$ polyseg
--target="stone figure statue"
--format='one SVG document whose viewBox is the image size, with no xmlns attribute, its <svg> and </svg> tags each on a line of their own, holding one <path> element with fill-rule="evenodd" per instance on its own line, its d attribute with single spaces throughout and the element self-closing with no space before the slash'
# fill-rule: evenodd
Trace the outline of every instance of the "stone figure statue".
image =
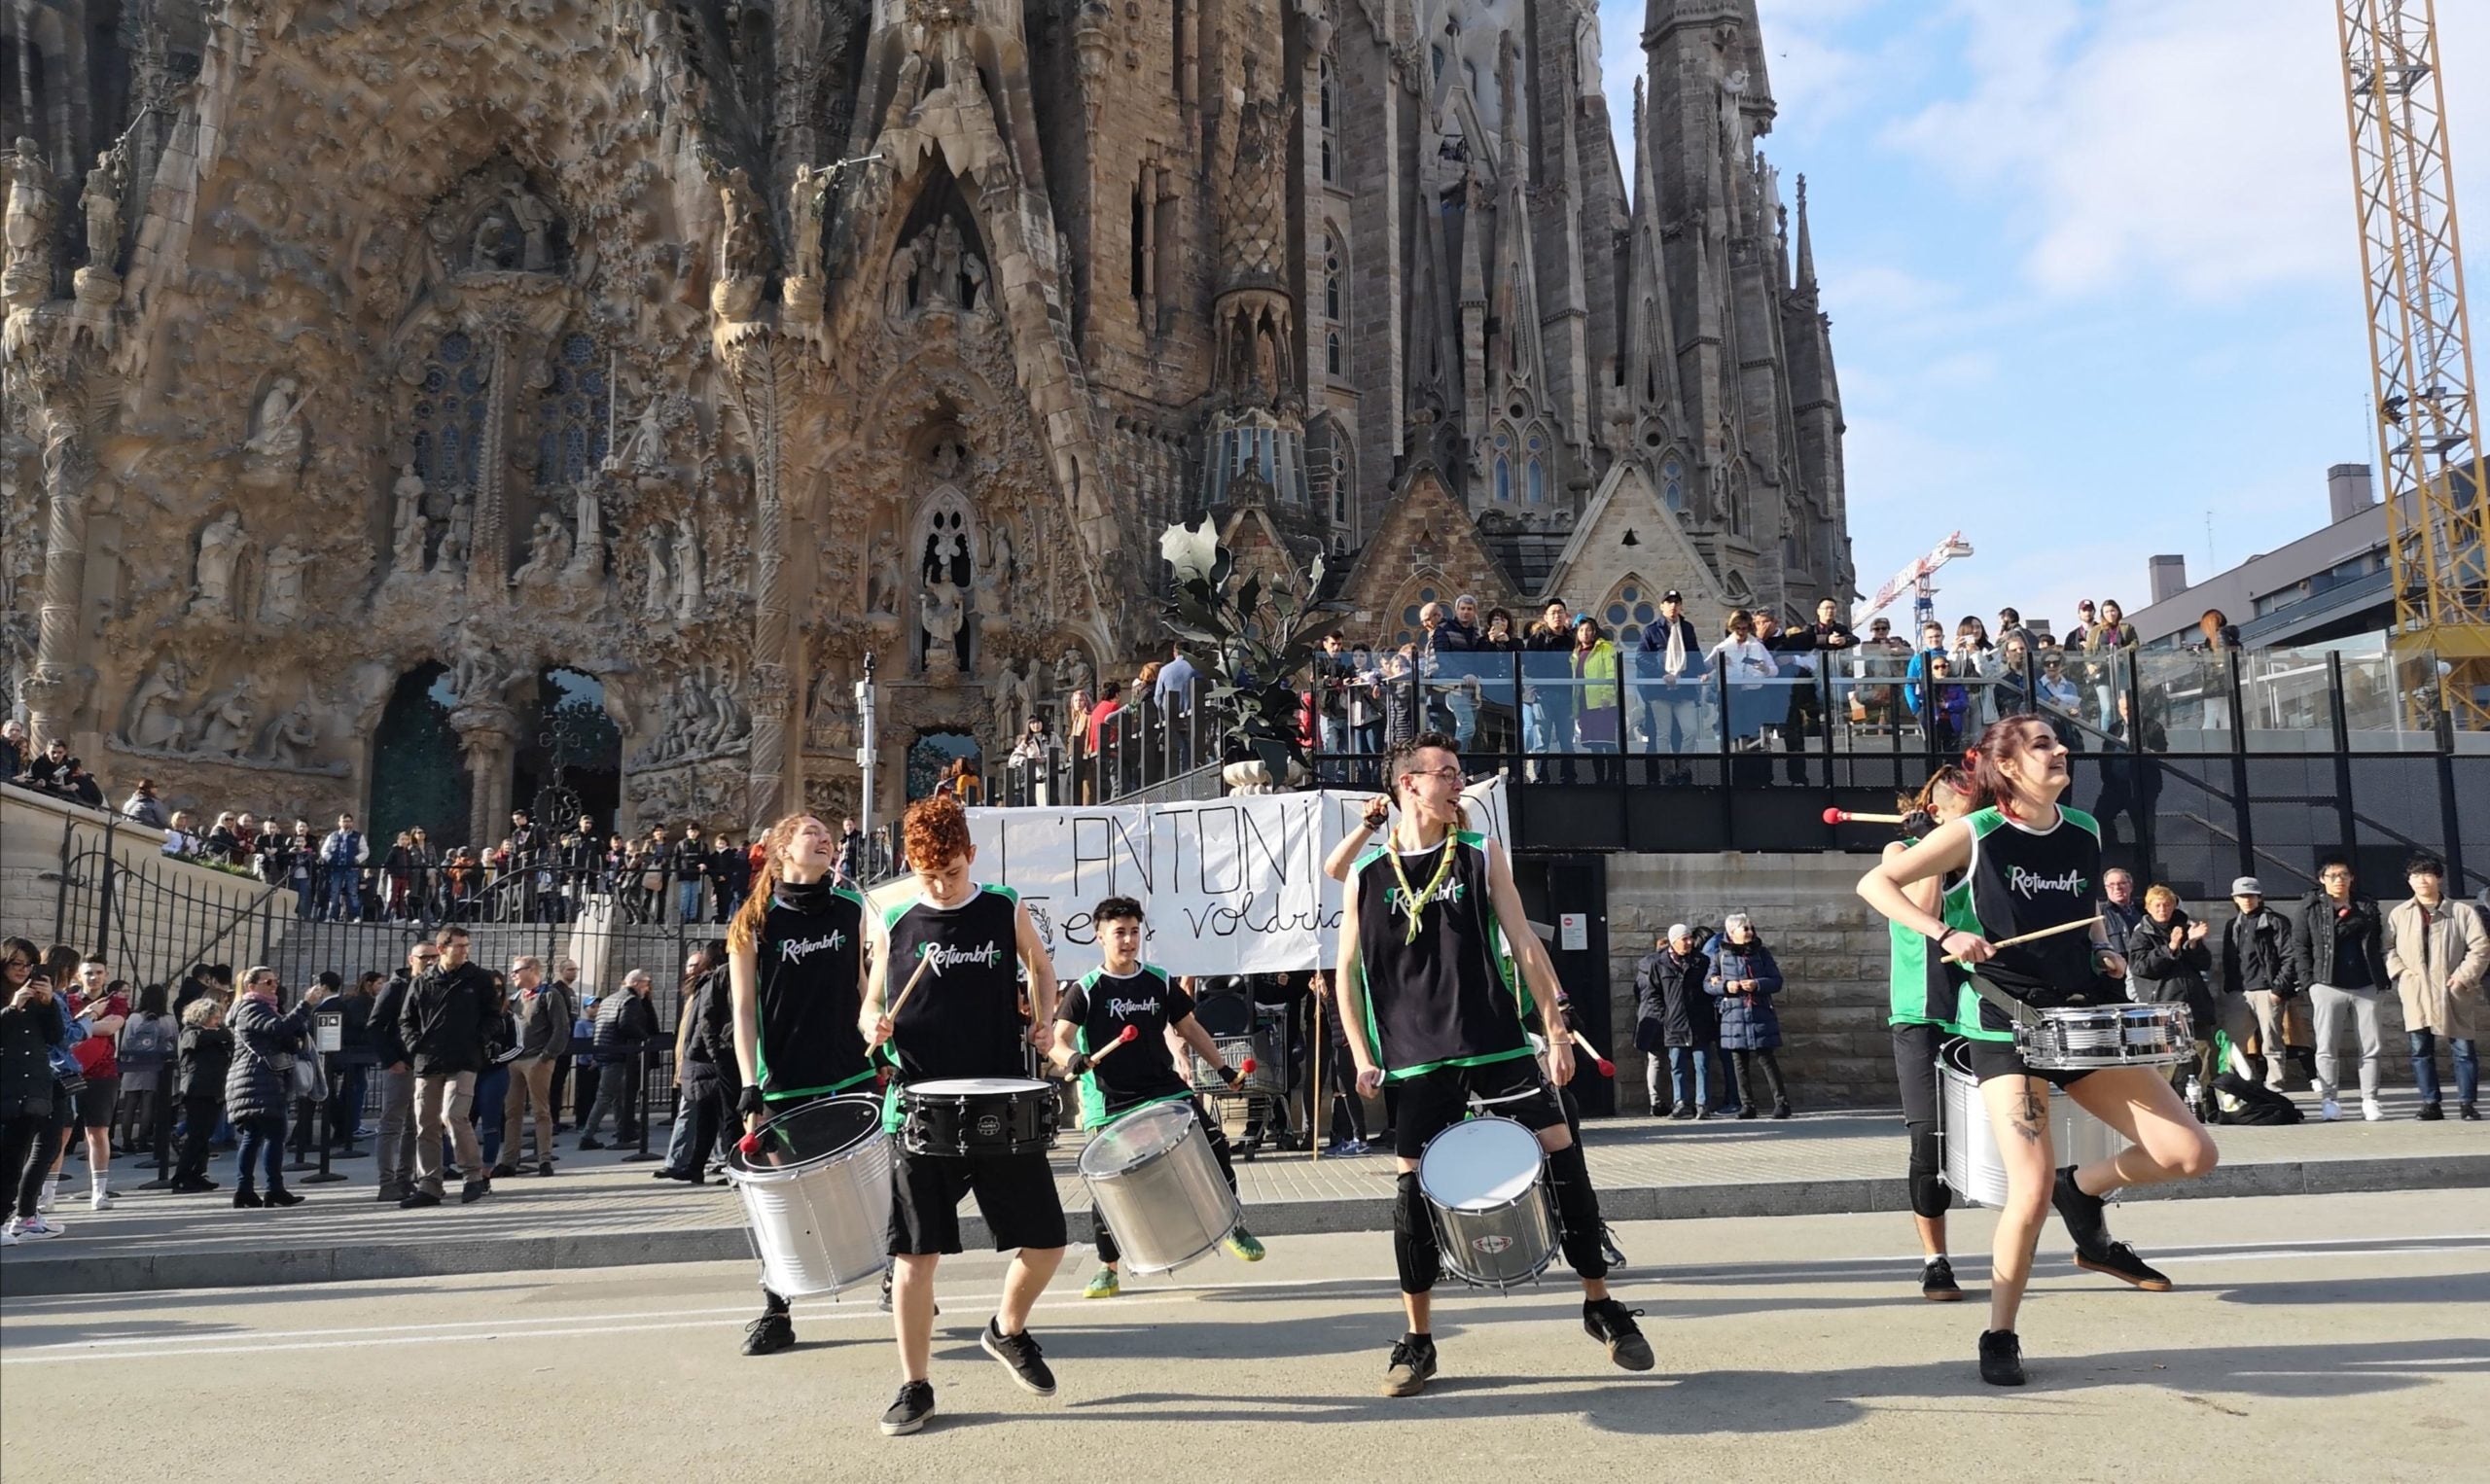
<svg viewBox="0 0 2490 1484">
<path fill-rule="evenodd" d="M 179 746 L 186 719 L 180 705 L 186 689 L 182 666 L 176 658 L 167 654 L 131 697 L 123 739 L 135 748 L 165 751 Z"/>
<path fill-rule="evenodd" d="M 868 612 L 875 614 L 894 615 L 898 613 L 903 578 L 902 567 L 897 553 L 885 544 L 882 552 L 873 569 L 869 591 Z"/>
<path fill-rule="evenodd" d="M 188 611 L 196 617 L 216 617 L 230 615 L 234 576 L 246 538 L 238 512 L 229 510 L 201 531 L 196 568 L 196 586 Z"/>
<path fill-rule="evenodd" d="M 668 611 L 669 583 L 665 559 L 666 535 L 661 526 L 654 523 L 642 529 L 641 536 L 645 573 L 645 588 L 641 607 L 644 618 L 662 618 Z"/>
<path fill-rule="evenodd" d="M 546 272 L 551 265 L 551 230 L 555 214 L 544 200 L 522 188 L 512 186 L 505 191 L 505 202 L 523 239 L 521 265 L 529 272 Z"/>
<path fill-rule="evenodd" d="M 893 319 L 903 318 L 911 310 L 910 295 L 919 267 L 919 245 L 916 239 L 900 245 L 892 255 L 886 279 L 886 312 Z"/>
<path fill-rule="evenodd" d="M 1016 742 L 1033 709 L 1033 699 L 1027 683 L 1014 663 L 1007 660 L 999 668 L 989 688 L 988 696 L 997 746 Z"/>
<path fill-rule="evenodd" d="M 237 756 L 244 750 L 250 738 L 255 712 L 251 704 L 253 681 L 245 674 L 206 707 L 199 732 L 192 751 L 216 756 Z"/>
<path fill-rule="evenodd" d="M 602 578 L 604 551 L 601 510 L 593 482 L 579 485 L 575 493 L 576 533 L 564 578 L 578 585 L 593 585 Z"/>
<path fill-rule="evenodd" d="M 796 169 L 791 191 L 790 219 L 794 225 L 795 238 L 789 271 L 795 276 L 814 276 L 821 265 L 821 244 L 831 169 L 800 164 Z"/>
<path fill-rule="evenodd" d="M 719 277 L 724 280 L 759 278 L 767 272 L 767 255 L 765 211 L 753 190 L 747 173 L 740 165 L 729 169 L 719 189 L 723 223 L 719 254 Z"/>
<path fill-rule="evenodd" d="M 122 226 L 121 194 L 125 176 L 122 158 L 118 150 L 105 152 L 88 176 L 80 203 L 85 216 L 89 266 L 106 272 L 113 271 L 117 263 Z"/>
<path fill-rule="evenodd" d="M 705 602 L 701 553 L 697 530 L 690 515 L 686 514 L 676 519 L 672 546 L 676 583 L 674 612 L 679 620 L 690 621 L 701 617 Z"/>
<path fill-rule="evenodd" d="M 424 511 L 425 483 L 410 464 L 404 467 L 392 489 L 393 505 L 393 538 L 392 566 L 395 573 L 411 574 L 420 572 L 429 525 Z"/>
<path fill-rule="evenodd" d="M 307 694 L 294 705 L 272 727 L 263 746 L 262 756 L 265 760 L 286 767 L 302 767 L 320 740 L 315 711 Z"/>
<path fill-rule="evenodd" d="M 1054 666 L 1053 677 L 1056 690 L 1061 694 L 1075 690 L 1086 692 L 1092 689 L 1095 673 L 1077 648 L 1068 648 Z"/>
<path fill-rule="evenodd" d="M 555 579 L 568 564 L 571 554 L 569 534 L 560 517 L 551 512 L 544 512 L 536 519 L 529 540 L 529 557 L 513 576 L 513 585 L 528 585 Z"/>
<path fill-rule="evenodd" d="M 967 304 L 974 310 L 990 313 L 996 308 L 987 293 L 988 270 L 981 257 L 971 251 L 962 258 L 961 271 L 969 283 Z"/>
<path fill-rule="evenodd" d="M 262 623 L 275 625 L 291 622 L 302 614 L 303 570 L 307 563 L 307 556 L 289 540 L 280 544 L 269 555 L 261 593 L 259 616 Z"/>
<path fill-rule="evenodd" d="M 6 167 L 10 182 L 5 220 L 8 268 L 49 269 L 51 263 L 51 232 L 57 207 L 53 194 L 53 180 L 34 140 L 20 136 Z"/>
<path fill-rule="evenodd" d="M 956 667 L 957 641 L 967 621 L 965 596 L 960 588 L 946 580 L 929 583 L 918 598 L 920 623 L 926 635 L 928 668 L 948 670 Z"/>
<path fill-rule="evenodd" d="M 667 440 L 661 417 L 661 399 L 653 394 L 637 421 L 626 447 L 625 461 L 634 472 L 646 474 L 662 473 L 667 467 Z"/>
<path fill-rule="evenodd" d="M 717 748 L 729 746 L 748 735 L 749 723 L 736 696 L 732 675 L 721 673 L 711 681 L 707 697 L 710 725 L 710 747 Z"/>
<path fill-rule="evenodd" d="M 302 392 L 294 377 L 280 375 L 263 397 L 257 413 L 256 428 L 244 445 L 246 452 L 267 463 L 281 464 L 300 457 L 305 441 L 300 413 L 308 395 Z"/>
<path fill-rule="evenodd" d="M 964 246 L 961 233 L 955 220 L 946 216 L 928 231 L 931 241 L 930 251 L 924 253 L 923 278 L 918 299 L 921 305 L 957 306 Z"/>
<path fill-rule="evenodd" d="M 449 675 L 453 707 L 498 703 L 514 673 L 507 661 L 481 637 L 471 630 L 462 635 L 459 654 Z"/>
<path fill-rule="evenodd" d="M 465 574 L 472 536 L 473 512 L 471 505 L 463 498 L 452 504 L 445 532 L 437 549 L 433 570 L 437 573 L 457 576 Z"/>
</svg>

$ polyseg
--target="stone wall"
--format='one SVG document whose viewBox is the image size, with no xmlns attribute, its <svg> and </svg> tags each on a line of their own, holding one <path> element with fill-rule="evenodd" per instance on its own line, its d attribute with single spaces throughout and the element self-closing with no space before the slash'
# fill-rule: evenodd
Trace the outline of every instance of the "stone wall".
<svg viewBox="0 0 2490 1484">
<path fill-rule="evenodd" d="M 250 878 L 162 855 L 163 831 L 36 794 L 0 785 L 0 935 L 25 936 L 47 947 L 57 941 L 103 954 L 114 974 L 139 984 L 174 980 L 193 961 L 242 963 L 272 948 L 294 919 L 296 895 Z M 103 867 L 107 853 L 113 864 L 114 905 L 107 924 L 103 919 Z M 67 911 L 62 910 L 65 861 Z"/>
<path fill-rule="evenodd" d="M 1681 921 L 1713 931 L 1730 911 L 1747 911 L 1783 971 L 1786 985 L 1776 1004 L 1785 1039 L 1781 1061 L 1796 1107 L 1899 1107 L 1887 1022 L 1889 945 L 1886 924 L 1855 895 L 1855 885 L 1873 858 L 1848 855 L 1617 855 L 1608 861 L 1612 1014 L 1620 1113 L 1646 1110 L 1642 1062 L 1632 1053 L 1635 963 L 1670 925 Z M 2384 1078 L 2391 1086 L 2410 1084 L 2400 1003 L 2392 993 L 2381 996 Z M 2226 901 L 2186 903 L 2188 914 L 2211 921 L 2219 960 L 2219 935 L 2235 910 Z M 2358 1046 L 2347 1031 L 2341 1051 L 2343 1078 L 2357 1083 Z M 2296 918 L 2296 904 L 2283 902 L 2280 909 Z"/>
</svg>

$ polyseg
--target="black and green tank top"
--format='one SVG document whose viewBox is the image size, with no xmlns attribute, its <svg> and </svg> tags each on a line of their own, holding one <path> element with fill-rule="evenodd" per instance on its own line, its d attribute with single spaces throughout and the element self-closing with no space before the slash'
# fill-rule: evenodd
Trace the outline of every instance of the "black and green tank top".
<svg viewBox="0 0 2490 1484">
<path fill-rule="evenodd" d="M 1140 1106 L 1189 1095 L 1190 1087 L 1166 1043 L 1165 1029 L 1193 1014 L 1193 1001 L 1160 969 L 1145 964 L 1129 976 L 1116 976 L 1102 968 L 1088 972 L 1067 990 L 1057 1006 L 1055 1019 L 1075 1025 L 1075 1049 L 1094 1055 L 1131 1028 L 1135 1038 L 1080 1078 L 1079 1094 L 1084 1127 L 1096 1128 Z"/>
<path fill-rule="evenodd" d="M 782 1102 L 841 1092 L 872 1077 L 858 1025 L 865 901 L 854 891 L 822 883 L 786 883 L 774 890 L 756 943 L 757 1083 L 767 1102 Z"/>
<path fill-rule="evenodd" d="M 1507 973 L 1502 936 L 1493 917 L 1487 852 L 1481 835 L 1458 830 L 1434 849 L 1394 859 L 1388 843 L 1367 852 L 1354 869 L 1359 889 L 1359 971 L 1368 1035 L 1388 1079 L 1399 1080 L 1446 1066 L 1481 1065 L 1532 1055 L 1521 1018 L 1521 998 Z"/>
<path fill-rule="evenodd" d="M 921 962 L 927 965 L 922 978 L 896 1019 L 885 1052 L 897 1068 L 894 1086 L 928 1079 L 1027 1077 L 1019 1010 L 1016 893 L 1003 885 L 979 885 L 964 901 L 950 908 L 937 907 L 920 895 L 888 908 L 884 917 L 890 956 L 884 984 L 885 1007 L 896 1005 Z"/>
<path fill-rule="evenodd" d="M 1889 923 L 1892 950 L 1889 1024 L 1949 1024 L 1956 1016 L 1964 975 L 1959 968 L 1945 966 L 1936 941 L 1898 921 Z M 1937 915 L 1950 926 L 1977 933 L 1977 922 L 1973 912 L 1967 875 L 1960 873 L 1941 892 Z M 1902 843 L 1907 848 L 1918 841 L 1906 836 Z"/>
<path fill-rule="evenodd" d="M 2102 870 L 2098 825 L 2088 814 L 2061 806 L 2056 821 L 2045 830 L 2024 826 L 1991 806 L 1965 817 L 1974 839 L 1974 855 L 1965 874 L 1973 921 L 1966 925 L 1994 942 L 2094 916 Z M 2080 929 L 2002 950 L 1980 967 L 1980 975 L 2014 998 L 2040 1007 L 2121 1000 L 2119 987 L 2096 974 L 2091 932 Z M 1970 989 L 1968 976 L 1956 1000 L 1955 1031 L 1970 1038 L 1997 1041 L 2012 1040 L 2010 1020 Z"/>
</svg>

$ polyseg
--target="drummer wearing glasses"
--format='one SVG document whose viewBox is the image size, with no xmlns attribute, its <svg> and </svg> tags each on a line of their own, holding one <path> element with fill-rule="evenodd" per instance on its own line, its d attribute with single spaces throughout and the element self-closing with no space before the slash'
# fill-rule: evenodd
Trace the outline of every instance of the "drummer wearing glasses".
<svg viewBox="0 0 2490 1484">
<path fill-rule="evenodd" d="M 1140 903 L 1129 897 L 1111 897 L 1099 901 L 1090 914 L 1104 963 L 1067 990 L 1055 1013 L 1053 1061 L 1078 1080 L 1083 1126 L 1094 1132 L 1142 1108 L 1182 1100 L 1190 1107 L 1231 1191 L 1236 1187 L 1228 1142 L 1217 1119 L 1206 1117 L 1176 1064 L 1168 1042 L 1172 1032 L 1232 1087 L 1239 1077 L 1193 1015 L 1193 999 L 1161 970 L 1140 960 L 1145 918 Z M 1109 1298 L 1120 1292 L 1119 1250 L 1102 1211 L 1092 1206 L 1092 1233 L 1101 1267 L 1084 1290 L 1084 1298 Z M 1222 1244 L 1231 1255 L 1249 1262 L 1263 1259 L 1264 1248 L 1240 1222 Z M 1132 1039 L 1109 1056 L 1099 1054 L 1129 1033 Z"/>
<path fill-rule="evenodd" d="M 1417 1395 L 1438 1370 L 1430 1327 L 1431 1294 L 1442 1261 L 1417 1172 L 1429 1140 L 1465 1118 L 1473 1099 L 1537 1134 L 1562 1230 L 1562 1254 L 1584 1284 L 1583 1326 L 1622 1369 L 1650 1370 L 1654 1357 L 1629 1311 L 1608 1294 L 1596 1194 L 1554 1090 L 1573 1076 L 1573 1047 L 1560 1020 L 1555 969 L 1528 921 L 1501 846 L 1463 830 L 1463 772 L 1453 739 L 1430 730 L 1394 747 L 1385 768 L 1401 815 L 1387 838 L 1356 863 L 1344 890 L 1335 993 L 1362 1094 L 1372 1095 L 1388 1081 L 1400 1088 L 1395 1252 L 1408 1329 L 1392 1350 L 1382 1393 L 1395 1397 Z M 1527 983 L 1547 1039 L 1547 1078 L 1542 1077 L 1522 1020 L 1522 999 L 1500 963 L 1508 951 Z"/>
<path fill-rule="evenodd" d="M 1976 979 L 2002 998 L 2037 1008 L 2123 1001 L 2124 959 L 2108 944 L 2102 920 L 2092 916 L 2088 933 L 2072 929 L 2090 915 L 2102 872 L 2099 829 L 2090 817 L 2058 804 L 2069 783 L 2066 747 L 2045 721 L 2026 713 L 1990 724 L 1969 755 L 1976 811 L 1941 825 L 1861 878 L 1859 894 L 1887 918 L 1931 938 L 1936 952 L 1978 967 Z M 2012 1020 L 1966 978 L 1952 1029 L 1968 1041 L 1972 1065 L 2008 1178 L 2008 1196 L 1995 1228 L 1989 1324 L 1979 1342 L 1980 1376 L 1991 1385 L 2015 1386 L 2026 1381 L 2015 1323 L 2037 1241 L 2052 1201 L 2075 1241 L 2077 1264 L 2156 1291 L 2170 1283 L 2106 1231 L 2102 1198 L 2118 1188 L 2202 1177 L 2219 1158 L 2213 1143 L 2157 1068 L 2131 1066 L 2050 1072 L 2029 1066 L 2018 1049 Z M 2134 1144 L 2114 1157 L 2054 1169 L 2047 1105 L 2051 1083 L 2064 1088 L 2078 1105 Z M 1963 872 L 1974 928 L 1960 927 L 1912 898 L 1910 887 Z"/>
</svg>

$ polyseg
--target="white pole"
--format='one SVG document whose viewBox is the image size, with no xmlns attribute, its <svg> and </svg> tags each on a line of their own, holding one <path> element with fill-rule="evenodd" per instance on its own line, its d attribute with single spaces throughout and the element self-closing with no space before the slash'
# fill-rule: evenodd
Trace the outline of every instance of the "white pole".
<svg viewBox="0 0 2490 1484">
<path fill-rule="evenodd" d="M 858 711 L 860 744 L 856 759 L 861 772 L 861 784 L 858 819 L 860 832 L 870 841 L 872 832 L 875 793 L 875 763 L 877 749 L 873 654 L 867 652 L 863 663 L 864 678 L 855 684 L 854 693 Z M 872 869 L 869 850 L 867 859 L 859 863 L 860 873 L 869 877 Z"/>
</svg>

